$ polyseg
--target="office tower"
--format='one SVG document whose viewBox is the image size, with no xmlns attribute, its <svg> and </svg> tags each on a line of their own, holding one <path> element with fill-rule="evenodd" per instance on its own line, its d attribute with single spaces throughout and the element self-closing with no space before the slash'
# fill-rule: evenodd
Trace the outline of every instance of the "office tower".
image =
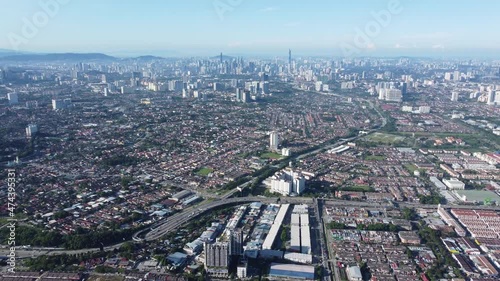
<svg viewBox="0 0 500 281">
<path fill-rule="evenodd" d="M 260 85 L 262 94 L 268 94 L 270 93 L 269 88 L 269 75 L 264 73 L 261 73 L 261 81 Z"/>
<path fill-rule="evenodd" d="M 266 81 L 262 83 L 262 93 L 265 94 L 269 94 L 270 92 L 269 87 L 269 83 L 270 82 Z"/>
<path fill-rule="evenodd" d="M 447 72 L 446 74 L 445 72 L 445 77 L 443 78 L 447 81 L 450 81 L 452 78 L 452 73 Z"/>
<path fill-rule="evenodd" d="M 172 80 L 168 82 L 168 90 L 171 91 L 181 91 L 184 87 L 183 82 L 179 80 Z"/>
<path fill-rule="evenodd" d="M 230 255 L 242 255 L 243 251 L 243 233 L 240 229 L 236 229 L 229 232 L 230 238 L 230 245 L 229 243 L 230 248 L 229 251 Z"/>
<path fill-rule="evenodd" d="M 71 74 L 73 79 L 78 79 L 78 78 L 80 74 L 80 72 L 76 70 L 72 70 Z"/>
<path fill-rule="evenodd" d="M 239 102 L 243 101 L 243 92 L 240 88 L 236 88 L 236 101 Z"/>
<path fill-rule="evenodd" d="M 26 133 L 27 137 L 31 137 L 37 133 L 38 132 L 38 128 L 37 125 L 33 124 L 29 124 L 26 129 Z"/>
<path fill-rule="evenodd" d="M 291 49 L 289 49 L 288 64 L 288 72 L 291 73 L 292 73 L 292 54 Z"/>
<path fill-rule="evenodd" d="M 250 92 L 248 91 L 244 91 L 243 93 L 242 102 L 246 103 L 250 102 L 251 98 L 250 96 Z"/>
<path fill-rule="evenodd" d="M 205 243 L 204 247 L 205 251 L 205 268 L 215 267 L 222 268 L 227 268 L 229 261 L 229 244 L 226 242 L 218 242 L 211 244 Z"/>
<path fill-rule="evenodd" d="M 453 77 L 454 81 L 461 81 L 461 73 L 460 71 L 456 71 L 453 73 Z"/>
<path fill-rule="evenodd" d="M 401 84 L 402 100 L 403 100 L 407 97 L 407 93 L 408 83 L 404 82 L 402 83 Z"/>
<path fill-rule="evenodd" d="M 18 94 L 16 93 L 8 93 L 7 95 L 9 103 L 9 105 L 13 105 L 18 103 L 19 102 L 18 99 Z"/>
<path fill-rule="evenodd" d="M 213 90 L 216 91 L 220 91 L 224 90 L 224 84 L 219 82 L 214 82 L 213 85 Z"/>
<path fill-rule="evenodd" d="M 61 105 L 62 101 L 61 100 L 53 99 L 52 100 L 52 104 L 53 110 L 61 109 L 62 107 L 62 103 Z"/>
<path fill-rule="evenodd" d="M 223 54 L 221 51 L 220 56 L 220 62 L 222 65 L 223 61 Z"/>
<path fill-rule="evenodd" d="M 488 93 L 487 104 L 490 105 L 494 105 L 495 103 L 496 92 L 492 89 L 490 89 Z"/>
<path fill-rule="evenodd" d="M 452 92 L 451 99 L 451 101 L 458 101 L 459 95 L 459 93 L 457 92 Z"/>
<path fill-rule="evenodd" d="M 274 150 L 274 151 L 278 150 L 279 142 L 279 135 L 275 132 L 271 132 L 270 135 L 270 150 Z"/>
</svg>

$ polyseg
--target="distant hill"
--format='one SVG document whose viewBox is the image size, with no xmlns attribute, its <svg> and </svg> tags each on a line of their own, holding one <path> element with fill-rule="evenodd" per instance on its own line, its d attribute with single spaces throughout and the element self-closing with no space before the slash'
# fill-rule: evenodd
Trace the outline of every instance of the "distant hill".
<svg viewBox="0 0 500 281">
<path fill-rule="evenodd" d="M 98 60 L 102 61 L 106 60 L 110 61 L 111 60 L 117 60 L 117 58 L 100 53 L 53 53 L 51 54 L 25 54 L 11 55 L 0 57 L 0 60 L 5 61 L 83 61 Z"/>
<path fill-rule="evenodd" d="M 143 60 L 160 60 L 165 59 L 165 58 L 157 56 L 150 55 L 146 55 L 144 56 L 140 56 L 132 59 Z"/>
<path fill-rule="evenodd" d="M 15 50 L 4 49 L 0 49 L 0 57 L 13 56 L 17 55 L 26 54 L 26 53 L 14 51 Z"/>
</svg>

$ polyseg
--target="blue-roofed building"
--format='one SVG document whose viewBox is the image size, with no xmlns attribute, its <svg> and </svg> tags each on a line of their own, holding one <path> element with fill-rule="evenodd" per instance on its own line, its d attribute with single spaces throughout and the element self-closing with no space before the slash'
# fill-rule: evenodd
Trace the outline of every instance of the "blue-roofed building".
<svg viewBox="0 0 500 281">
<path fill-rule="evenodd" d="M 175 267 L 183 267 L 186 263 L 187 259 L 187 255 L 183 253 L 178 252 L 174 252 L 176 253 L 170 255 L 166 257 L 167 261 L 171 262 Z"/>
<path fill-rule="evenodd" d="M 293 279 L 308 280 L 314 280 L 315 277 L 314 268 L 313 266 L 303 265 L 290 264 L 286 264 L 272 263 L 270 269 L 269 276 L 272 277 L 289 278 Z"/>
<path fill-rule="evenodd" d="M 259 209 L 261 208 L 263 204 L 260 202 L 254 202 L 250 204 L 250 208 L 255 209 Z"/>
<path fill-rule="evenodd" d="M 191 242 L 186 244 L 183 250 L 187 253 L 191 255 L 200 253 L 202 251 L 203 247 L 203 240 L 202 242 L 199 238 Z"/>
</svg>

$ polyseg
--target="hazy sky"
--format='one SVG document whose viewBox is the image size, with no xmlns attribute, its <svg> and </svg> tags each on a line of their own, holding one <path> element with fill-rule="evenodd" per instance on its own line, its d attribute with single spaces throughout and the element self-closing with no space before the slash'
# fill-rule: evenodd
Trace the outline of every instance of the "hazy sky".
<svg viewBox="0 0 500 281">
<path fill-rule="evenodd" d="M 320 0 L 316 1 L 282 0 L 74 0 L 0 0 L 0 48 L 40 52 L 101 52 L 118 55 L 137 54 L 207 55 L 222 52 L 229 54 L 282 54 L 286 57 L 288 48 L 299 54 L 337 55 L 348 54 L 360 55 L 381 54 L 464 54 L 477 52 L 497 54 L 500 49 L 499 15 L 500 1 L 460 0 Z M 390 19 L 377 22 L 373 14 L 381 11 L 391 14 Z M 53 13 L 42 7 L 41 3 L 59 3 L 57 11 Z"/>
</svg>

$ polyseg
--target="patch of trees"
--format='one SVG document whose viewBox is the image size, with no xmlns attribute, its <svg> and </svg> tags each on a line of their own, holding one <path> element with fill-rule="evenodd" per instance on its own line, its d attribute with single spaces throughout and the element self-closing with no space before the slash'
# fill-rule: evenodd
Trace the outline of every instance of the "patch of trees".
<svg viewBox="0 0 500 281">
<path fill-rule="evenodd" d="M 416 220 L 418 217 L 417 212 L 414 210 L 416 209 L 404 207 L 401 212 L 402 213 L 402 217 L 407 220 Z"/>
<path fill-rule="evenodd" d="M 49 271 L 73 271 L 76 269 L 71 265 L 80 263 L 83 261 L 96 258 L 104 257 L 107 254 L 103 252 L 95 252 L 97 253 L 92 253 L 67 255 L 67 254 L 52 256 L 43 255 L 36 258 L 31 258 L 26 260 L 25 265 L 33 271 L 42 271 L 40 270 Z"/>
<path fill-rule="evenodd" d="M 113 231 L 109 230 L 101 231 L 94 231 L 79 229 L 74 233 L 64 236 L 56 232 L 34 227 L 24 226 L 20 225 L 16 227 L 16 245 L 27 245 L 45 247 L 64 247 L 68 249 L 74 249 L 97 248 L 101 246 L 101 243 L 105 245 L 110 245 L 131 239 L 132 235 L 138 229 L 130 229 Z M 2 228 L 0 231 L 0 240 L 3 244 L 7 244 L 7 240 L 10 232 L 8 228 Z"/>
<path fill-rule="evenodd" d="M 134 165 L 138 163 L 138 159 L 125 155 L 116 155 L 106 159 L 104 159 L 102 163 L 107 166 L 118 166 L 116 165 L 129 166 Z"/>
<path fill-rule="evenodd" d="M 458 266 L 456 262 L 453 258 L 450 252 L 449 252 L 441 241 L 441 232 L 437 230 L 434 230 L 426 226 L 419 229 L 419 234 L 423 241 L 428 247 L 432 249 L 436 257 L 437 261 L 432 267 L 428 269 L 426 273 L 428 277 L 432 280 L 438 280 L 444 277 L 447 272 L 447 268 L 450 267 L 455 268 L 454 273 L 459 277 L 463 277 L 462 273 L 458 270 Z"/>
<path fill-rule="evenodd" d="M 446 199 L 437 193 L 433 193 L 433 194 L 427 196 L 419 195 L 419 199 L 421 204 L 433 204 L 435 205 L 440 204 L 444 204 L 446 203 Z"/>
</svg>

